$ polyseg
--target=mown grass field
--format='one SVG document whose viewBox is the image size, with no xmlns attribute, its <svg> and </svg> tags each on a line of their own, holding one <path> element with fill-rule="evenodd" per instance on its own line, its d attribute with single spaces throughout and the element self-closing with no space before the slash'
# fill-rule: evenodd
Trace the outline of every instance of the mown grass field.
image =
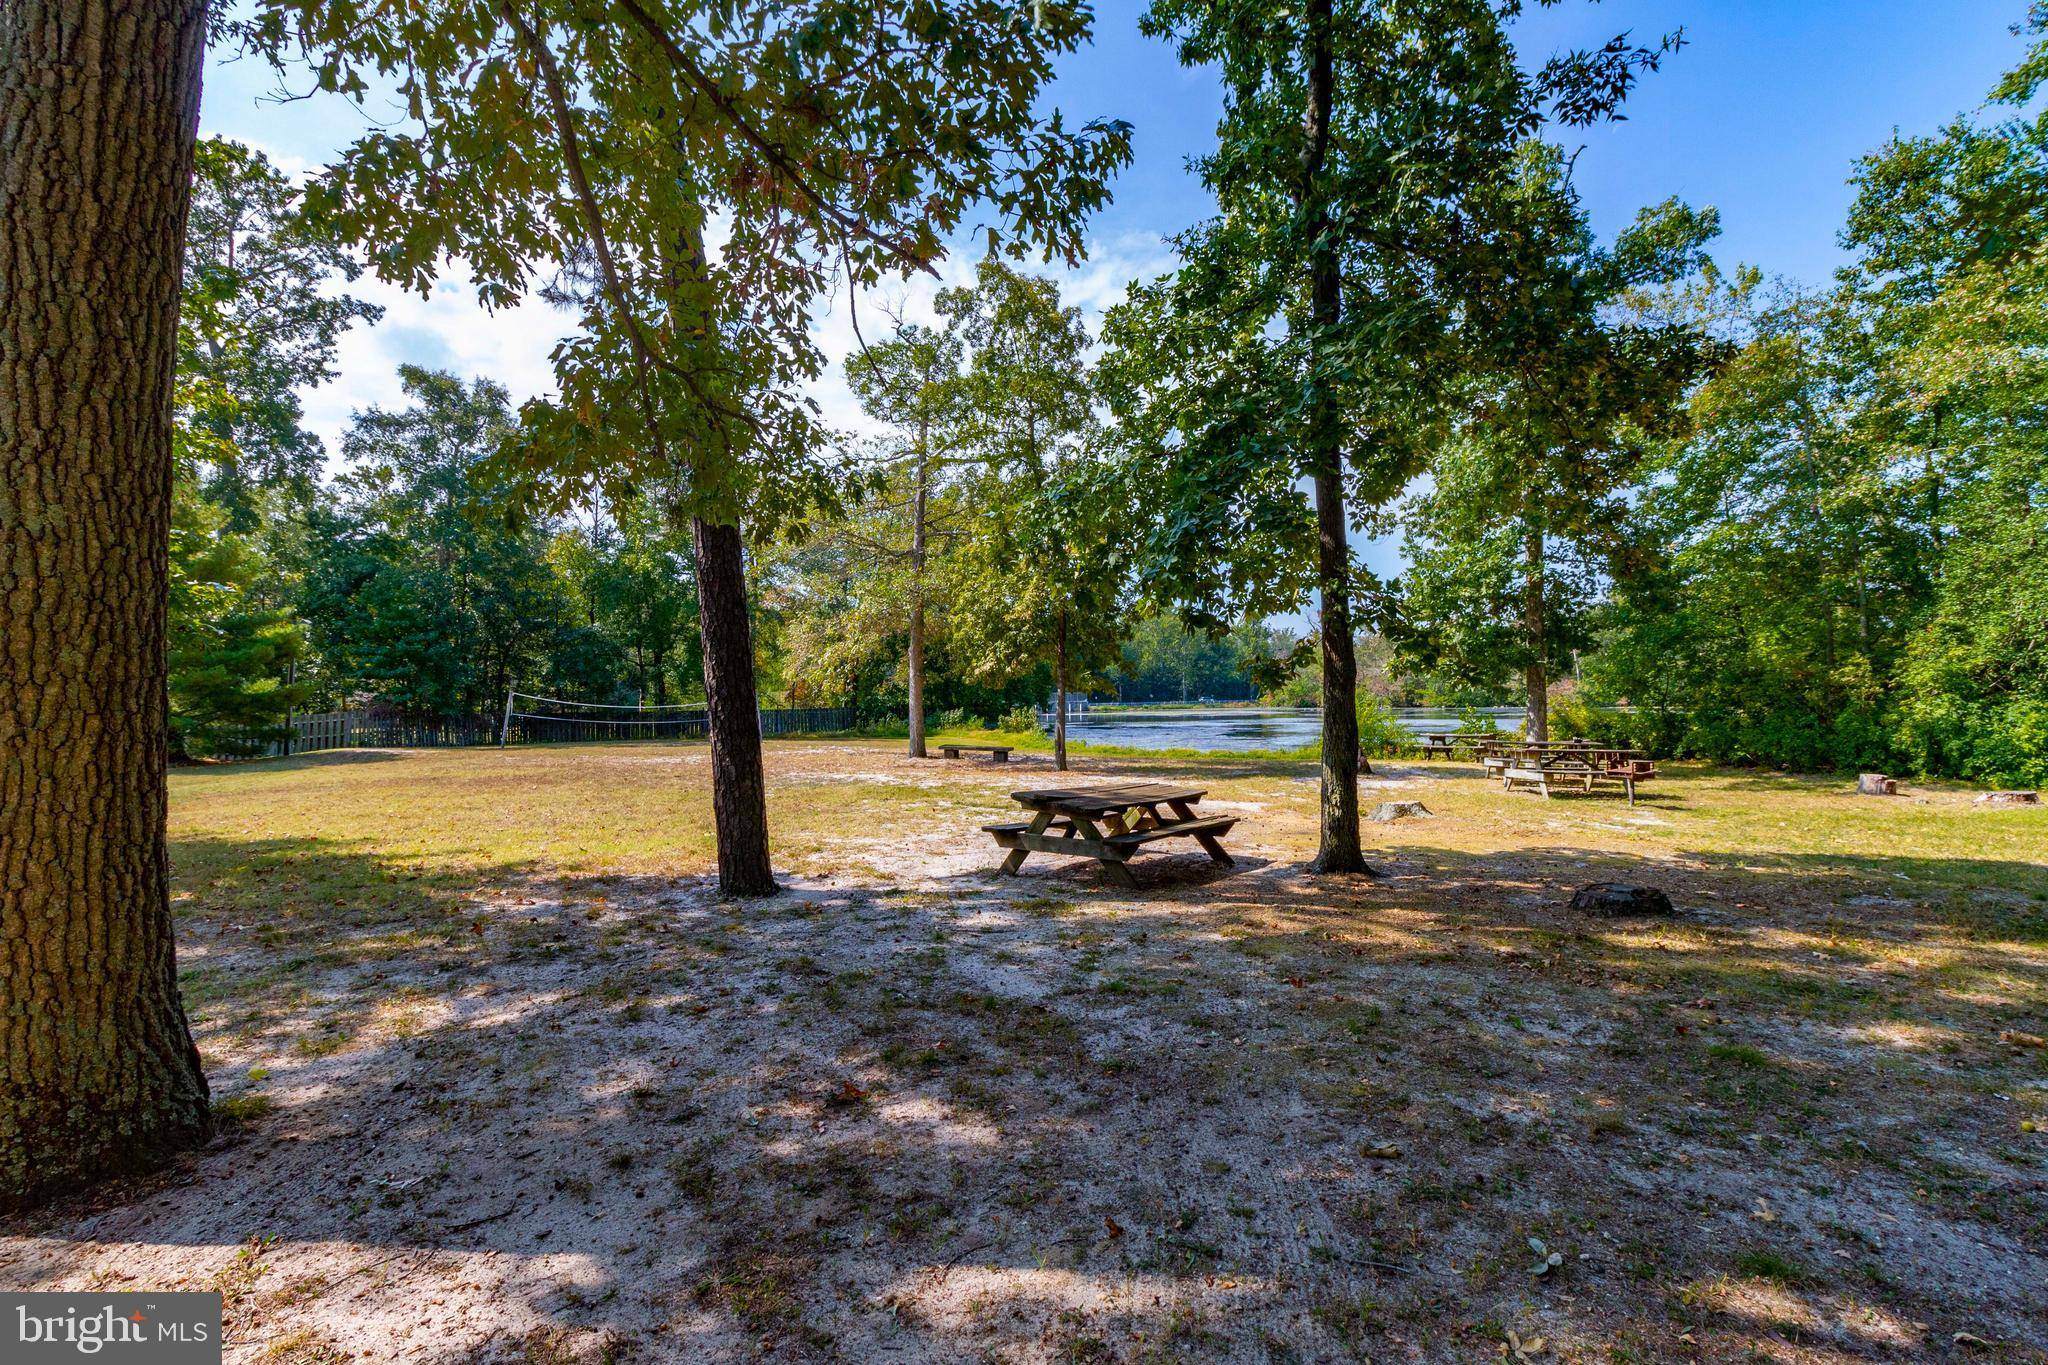
<svg viewBox="0 0 2048 1365">
<path fill-rule="evenodd" d="M 2048 811 L 1977 809 L 1959 789 L 1860 799 L 1843 782 L 1672 766 L 1645 802 L 1504 794 L 1468 766 L 1392 764 L 1365 797 L 1424 801 L 1432 817 L 1368 827 L 1380 878 L 1313 878 L 1315 769 L 1294 758 L 1081 757 L 1084 771 L 1198 780 L 1209 808 L 1241 816 L 1227 873 L 1194 854 L 1140 860 L 1137 892 L 1109 890 L 1091 867 L 1037 858 L 1010 880 L 978 828 L 1050 764 L 910 761 L 884 743 L 791 741 L 768 746 L 780 897 L 742 906 L 714 899 L 706 752 L 695 744 L 336 754 L 174 773 L 171 826 L 183 983 L 228 1135 L 180 1173 L 6 1226 L 0 1268 L 10 1283 L 222 1288 L 234 1360 L 1689 1360 L 2048 1359 L 2048 951 Z M 1679 906 L 1671 919 L 1603 921 L 1568 908 L 1575 887 L 1608 878 L 1660 885 Z"/>
</svg>

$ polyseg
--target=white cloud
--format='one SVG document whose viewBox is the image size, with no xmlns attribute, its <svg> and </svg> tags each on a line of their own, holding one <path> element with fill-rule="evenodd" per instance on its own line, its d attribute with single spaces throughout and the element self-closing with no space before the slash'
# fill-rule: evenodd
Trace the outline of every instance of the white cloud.
<svg viewBox="0 0 2048 1365">
<path fill-rule="evenodd" d="M 354 412 L 376 405 L 395 406 L 403 403 L 397 369 L 403 363 L 448 370 L 465 379 L 486 377 L 507 387 L 514 403 L 555 391 L 549 356 L 557 341 L 573 330 L 574 318 L 532 298 L 517 308 L 489 312 L 478 302 L 466 270 L 452 269 L 425 298 L 366 276 L 344 287 L 350 294 L 386 308 L 382 319 L 373 326 L 358 325 L 343 336 L 336 352 L 336 380 L 302 395 L 308 428 L 324 439 L 331 462 L 338 460 L 342 436 Z"/>
<path fill-rule="evenodd" d="M 354 411 L 403 403 L 396 369 L 403 363 L 448 370 L 464 378 L 487 377 L 507 387 L 514 403 L 555 392 L 549 353 L 576 326 L 574 317 L 531 298 L 517 308 L 488 313 L 477 300 L 466 271 L 457 266 L 424 297 L 367 277 L 345 286 L 349 293 L 386 309 L 377 325 L 355 327 L 342 338 L 336 357 L 337 380 L 303 395 L 307 426 L 325 441 L 331 462 L 338 461 L 342 436 Z M 940 289 L 972 282 L 975 258 L 955 252 L 940 263 L 938 276 L 922 275 L 863 293 L 852 308 L 844 291 L 824 302 L 812 327 L 813 339 L 828 360 L 828 370 L 809 391 L 831 427 L 852 431 L 870 430 L 845 379 L 844 363 L 858 347 L 853 314 L 857 307 L 860 337 L 874 343 L 890 328 L 890 315 L 936 324 L 935 299 Z M 1103 312 L 1122 299 L 1130 282 L 1156 276 L 1173 267 L 1173 255 L 1157 236 L 1132 234 L 1091 244 L 1087 258 L 1075 268 L 1046 268 L 1041 272 L 1059 282 L 1064 299 L 1081 308 L 1092 332 L 1098 330 Z"/>
</svg>

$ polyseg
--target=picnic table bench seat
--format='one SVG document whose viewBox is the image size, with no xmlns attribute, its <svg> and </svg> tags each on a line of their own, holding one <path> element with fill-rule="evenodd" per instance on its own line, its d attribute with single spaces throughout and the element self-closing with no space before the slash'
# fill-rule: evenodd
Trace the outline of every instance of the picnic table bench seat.
<svg viewBox="0 0 2048 1365">
<path fill-rule="evenodd" d="M 962 752 L 986 752 L 990 754 L 992 763 L 1007 763 L 1014 746 L 1005 745 L 979 744 L 940 743 L 939 748 L 944 759 L 960 759 Z"/>
<path fill-rule="evenodd" d="M 1074 822 L 1056 820 L 1045 827 L 1044 831 L 1033 832 L 1031 822 L 1019 821 L 988 824 L 980 828 L 1006 847 L 1026 847 L 1028 851 L 1065 851 L 1071 844 L 1098 842 L 1112 850 L 1120 850 L 1120 856 L 1126 859 L 1144 844 L 1175 837 L 1218 836 L 1229 833 L 1238 822 L 1238 817 L 1205 817 L 1188 821 L 1173 821 L 1120 834 L 1103 835 L 1097 842 L 1072 834 Z M 1028 845 L 1019 840 L 1006 842 L 1007 837 L 1038 834 Z M 1044 838 L 1045 834 L 1056 832 L 1068 837 Z M 1049 849 L 1043 845 L 1058 845 Z"/>
</svg>

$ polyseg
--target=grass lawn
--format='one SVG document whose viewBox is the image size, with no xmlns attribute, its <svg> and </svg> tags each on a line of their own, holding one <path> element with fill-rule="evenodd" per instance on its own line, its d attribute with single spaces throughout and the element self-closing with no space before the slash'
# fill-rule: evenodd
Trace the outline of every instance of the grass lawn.
<svg viewBox="0 0 2048 1365">
<path fill-rule="evenodd" d="M 2048 1007 L 2048 809 L 1977 809 L 1959 788 L 1859 799 L 1846 783 L 1672 765 L 1643 802 L 1503 793 L 1467 765 L 1385 764 L 1365 800 L 1422 800 L 1433 816 L 1368 827 L 1380 878 L 1313 878 L 1315 769 L 1295 757 L 1078 757 L 1083 772 L 1195 780 L 1209 810 L 1241 816 L 1227 872 L 1193 851 L 1140 859 L 1136 892 L 1109 889 L 1092 866 L 1036 857 L 1012 880 L 978 824 L 1016 811 L 1006 793 L 1050 775 L 1050 762 L 910 761 L 890 742 L 785 741 L 767 746 L 780 897 L 742 906 L 714 899 L 707 750 L 693 743 L 334 754 L 174 773 L 171 818 L 182 980 L 226 1135 L 175 1172 L 0 1224 L 0 1286 L 222 1290 L 232 1361 L 1002 1360 L 2048 1361 Z M 1604 921 L 1568 908 L 1574 888 L 1601 879 L 1662 886 L 1680 909 L 1672 919 Z"/>
</svg>

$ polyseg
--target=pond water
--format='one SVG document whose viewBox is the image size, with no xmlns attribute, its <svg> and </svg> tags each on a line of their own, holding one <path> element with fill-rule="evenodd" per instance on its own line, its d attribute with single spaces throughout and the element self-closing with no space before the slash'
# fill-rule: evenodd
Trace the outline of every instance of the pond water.
<svg viewBox="0 0 2048 1365">
<path fill-rule="evenodd" d="M 1217 752 L 1299 748 L 1320 739 L 1321 713 L 1315 709 L 1219 707 L 1156 709 L 1122 708 L 1094 710 L 1069 717 L 1068 732 L 1071 740 L 1148 749 L 1188 749 Z M 1398 708 L 1395 713 L 1400 723 L 1413 734 L 1455 731 L 1461 722 L 1458 712 L 1432 708 Z M 1519 725 L 1524 717 L 1521 707 L 1485 708 L 1502 729 Z"/>
</svg>

